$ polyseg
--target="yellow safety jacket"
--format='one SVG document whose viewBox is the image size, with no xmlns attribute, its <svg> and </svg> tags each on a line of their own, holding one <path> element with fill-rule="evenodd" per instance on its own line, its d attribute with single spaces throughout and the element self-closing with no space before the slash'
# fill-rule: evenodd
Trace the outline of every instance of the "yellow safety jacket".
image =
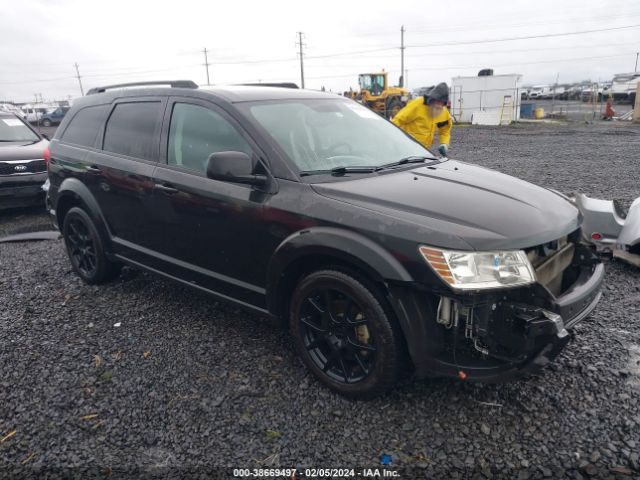
<svg viewBox="0 0 640 480">
<path fill-rule="evenodd" d="M 453 123 L 452 118 L 447 108 L 444 107 L 442 113 L 434 118 L 429 115 L 428 107 L 425 103 L 423 97 L 419 97 L 412 100 L 402 109 L 397 114 L 392 120 L 394 124 L 416 139 L 420 143 L 428 149 L 433 145 L 436 129 L 439 131 L 439 140 L 440 144 L 450 144 L 450 135 Z"/>
</svg>

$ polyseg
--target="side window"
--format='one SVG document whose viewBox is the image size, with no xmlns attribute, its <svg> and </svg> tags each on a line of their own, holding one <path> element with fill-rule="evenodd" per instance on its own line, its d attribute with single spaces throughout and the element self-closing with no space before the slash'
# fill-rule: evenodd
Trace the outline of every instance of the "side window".
<svg viewBox="0 0 640 480">
<path fill-rule="evenodd" d="M 117 104 L 107 122 L 103 144 L 103 150 L 110 152 L 153 161 L 158 140 L 155 135 L 161 104 L 160 102 L 133 102 L 131 103 L 121 103 Z"/>
<path fill-rule="evenodd" d="M 99 130 L 102 126 L 110 105 L 100 105 L 84 108 L 76 113 L 62 135 L 61 140 L 63 142 L 88 147 L 93 147 L 95 142 L 96 137 Z"/>
<path fill-rule="evenodd" d="M 172 111 L 169 135 L 167 157 L 169 165 L 174 165 L 193 170 L 205 174 L 208 157 L 213 153 L 225 151 L 240 151 L 251 155 L 251 149 L 249 145 L 237 130 L 221 115 L 204 107 L 185 103 L 176 103 Z"/>
</svg>

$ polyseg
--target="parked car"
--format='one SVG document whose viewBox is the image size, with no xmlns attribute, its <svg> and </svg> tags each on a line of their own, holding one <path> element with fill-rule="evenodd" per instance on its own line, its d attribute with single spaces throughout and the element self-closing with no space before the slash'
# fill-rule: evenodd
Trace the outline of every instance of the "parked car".
<svg viewBox="0 0 640 480">
<path fill-rule="evenodd" d="M 18 115 L 19 117 L 24 118 L 24 114 L 23 113 L 19 108 L 12 104 L 8 103 L 0 103 L 0 112 Z"/>
<path fill-rule="evenodd" d="M 27 123 L 17 115 L 0 112 L 0 209 L 39 204 L 44 204 L 44 192 L 41 187 L 47 179 L 47 170 L 43 153 L 48 145 L 48 140 L 39 134 Z"/>
<path fill-rule="evenodd" d="M 608 91 L 615 101 L 626 101 L 634 105 L 636 96 L 637 86 L 640 81 L 640 72 L 634 72 L 636 73 L 620 74 L 614 76 L 610 89 Z"/>
<path fill-rule="evenodd" d="M 163 87 L 133 85 L 98 88 L 76 102 L 57 130 L 50 147 L 48 207 L 56 226 L 61 229 L 73 270 L 89 285 L 113 279 L 122 264 L 141 268 L 267 316 L 277 324 L 288 327 L 303 362 L 322 383 L 349 397 L 369 396 L 391 388 L 403 369 L 413 369 L 418 377 L 437 375 L 484 381 L 502 381 L 540 369 L 555 358 L 571 338 L 570 329 L 592 312 L 599 300 L 604 267 L 592 250 L 581 242 L 581 217 L 576 206 L 561 194 L 479 166 L 437 157 L 383 118 L 348 98 L 306 90 L 243 86 L 204 88 L 182 81 Z"/>
<path fill-rule="evenodd" d="M 547 86 L 535 86 L 530 89 L 528 96 L 529 99 L 546 99 L 551 98 L 552 94 L 551 87 Z"/>
<path fill-rule="evenodd" d="M 22 108 L 23 115 L 27 122 L 33 124 L 37 124 L 44 115 L 48 112 L 48 108 L 41 107 L 26 106 Z"/>
<path fill-rule="evenodd" d="M 68 111 L 69 111 L 70 107 L 59 107 L 49 111 L 42 115 L 39 120 L 39 124 L 45 127 L 49 127 L 55 125 L 59 125 L 62 120 Z"/>
<path fill-rule="evenodd" d="M 584 102 L 598 102 L 602 101 L 604 89 L 604 87 L 596 84 L 583 88 L 581 96 L 581 100 Z"/>
</svg>

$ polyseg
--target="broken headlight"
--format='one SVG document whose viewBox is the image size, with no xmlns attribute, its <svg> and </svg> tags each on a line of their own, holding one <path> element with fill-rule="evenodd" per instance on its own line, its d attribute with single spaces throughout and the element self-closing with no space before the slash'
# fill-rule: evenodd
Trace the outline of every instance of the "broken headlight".
<svg viewBox="0 0 640 480">
<path fill-rule="evenodd" d="M 447 284 L 456 289 L 471 290 L 496 288 L 529 284 L 535 282 L 535 272 L 524 251 L 469 252 L 444 250 L 431 247 L 421 246 L 419 250 L 424 259 Z"/>
</svg>

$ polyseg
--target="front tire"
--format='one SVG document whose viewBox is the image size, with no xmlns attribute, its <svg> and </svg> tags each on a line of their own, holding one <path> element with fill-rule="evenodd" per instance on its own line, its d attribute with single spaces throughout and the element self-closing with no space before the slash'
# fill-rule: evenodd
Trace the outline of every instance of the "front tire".
<svg viewBox="0 0 640 480">
<path fill-rule="evenodd" d="M 397 115 L 397 114 L 404 106 L 403 102 L 397 98 L 392 98 L 388 103 L 386 109 L 387 119 L 391 119 Z"/>
<path fill-rule="evenodd" d="M 401 335 L 383 306 L 384 302 L 379 293 L 351 275 L 336 270 L 322 270 L 310 274 L 299 283 L 293 294 L 290 306 L 290 327 L 295 346 L 304 363 L 319 380 L 330 388 L 343 395 L 354 398 L 368 398 L 384 392 L 394 385 L 398 377 L 401 363 L 402 340 Z"/>
<path fill-rule="evenodd" d="M 106 282 L 118 275 L 121 265 L 110 261 L 105 254 L 103 241 L 94 223 L 86 212 L 82 208 L 74 207 L 67 212 L 64 218 L 62 233 L 67 251 L 74 271 L 86 284 L 98 284 Z"/>
</svg>

